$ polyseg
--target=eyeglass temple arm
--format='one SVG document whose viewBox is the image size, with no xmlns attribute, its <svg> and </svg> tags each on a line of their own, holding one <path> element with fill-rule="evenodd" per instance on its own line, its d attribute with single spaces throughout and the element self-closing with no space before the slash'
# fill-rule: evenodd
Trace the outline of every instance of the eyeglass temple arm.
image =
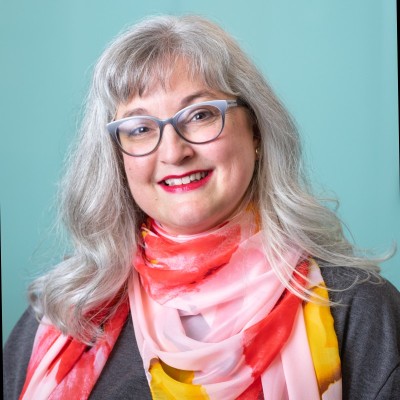
<svg viewBox="0 0 400 400">
<path fill-rule="evenodd" d="M 228 108 L 232 107 L 233 106 L 243 106 L 250 109 L 250 107 L 247 102 L 240 98 L 235 99 L 237 100 L 227 100 Z"/>
</svg>

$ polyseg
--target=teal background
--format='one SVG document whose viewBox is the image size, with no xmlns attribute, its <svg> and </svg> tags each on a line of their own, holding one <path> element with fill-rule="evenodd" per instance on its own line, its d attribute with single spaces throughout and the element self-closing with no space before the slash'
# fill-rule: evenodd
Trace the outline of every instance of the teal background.
<svg viewBox="0 0 400 400">
<path fill-rule="evenodd" d="M 396 6 L 395 0 L 250 0 L 243 2 L 208 0 L 196 1 L 70 0 L 66 1 L 48 0 L 2 0 L 0 4 L 0 69 L 1 155 L 0 159 L 3 329 L 4 341 L 26 306 L 25 289 L 32 277 L 44 268 L 57 262 L 63 256 L 52 226 L 55 214 L 55 194 L 66 150 L 75 132 L 93 64 L 108 42 L 123 28 L 150 14 L 167 13 L 198 13 L 214 19 L 235 36 L 265 74 L 296 120 L 303 137 L 307 162 L 317 188 L 327 195 L 339 197 L 341 203 L 339 212 L 358 245 L 385 252 L 395 241 L 400 242 L 399 148 L 397 101 Z M 391 260 L 383 264 L 383 273 L 400 289 L 400 257 L 397 253 Z"/>
</svg>

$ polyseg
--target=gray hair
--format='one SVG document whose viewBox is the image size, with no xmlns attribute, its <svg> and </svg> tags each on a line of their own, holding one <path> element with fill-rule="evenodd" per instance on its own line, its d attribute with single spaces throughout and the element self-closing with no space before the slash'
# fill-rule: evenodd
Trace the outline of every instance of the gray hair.
<svg viewBox="0 0 400 400">
<path fill-rule="evenodd" d="M 73 254 L 49 272 L 32 283 L 29 290 L 31 304 L 39 316 L 46 314 L 61 331 L 88 342 L 99 333 L 92 318 L 93 310 L 108 308 L 110 316 L 120 302 L 126 300 L 126 285 L 132 274 L 132 259 L 138 240 L 137 233 L 144 216 L 131 196 L 126 180 L 120 151 L 116 147 L 106 129 L 106 123 L 113 119 L 118 105 L 141 93 L 155 81 L 164 85 L 178 58 L 187 61 L 189 73 L 203 77 L 205 84 L 224 93 L 239 97 L 247 103 L 254 117 L 260 142 L 260 155 L 249 191 L 252 200 L 260 210 L 266 253 L 277 275 L 287 287 L 304 297 L 299 288 L 290 285 L 293 266 L 278 269 L 273 261 L 284 256 L 288 249 L 296 248 L 333 266 L 351 266 L 365 269 L 369 273 L 378 272 L 376 261 L 355 255 L 353 247 L 344 237 L 341 224 L 335 213 L 320 203 L 312 194 L 302 167 L 300 141 L 294 123 L 260 72 L 229 35 L 214 23 L 196 16 L 162 16 L 144 20 L 121 35 L 107 48 L 97 63 L 77 144 L 67 161 L 68 169 L 61 184 L 61 216 L 70 233 L 74 250 Z"/>
</svg>

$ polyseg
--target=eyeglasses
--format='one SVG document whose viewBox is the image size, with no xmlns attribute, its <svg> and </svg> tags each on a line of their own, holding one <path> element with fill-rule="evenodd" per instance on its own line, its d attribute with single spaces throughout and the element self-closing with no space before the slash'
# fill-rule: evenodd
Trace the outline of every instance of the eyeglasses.
<svg viewBox="0 0 400 400">
<path fill-rule="evenodd" d="M 164 127 L 168 124 L 172 125 L 179 136 L 186 141 L 192 144 L 203 144 L 211 142 L 219 137 L 224 127 L 226 110 L 231 107 L 244 106 L 245 104 L 241 99 L 235 100 L 216 100 L 197 103 L 184 108 L 176 113 L 173 117 L 162 120 L 151 116 L 134 116 L 114 121 L 107 124 L 107 129 L 123 152 L 131 156 L 139 157 L 148 155 L 157 149 L 161 141 Z"/>
</svg>

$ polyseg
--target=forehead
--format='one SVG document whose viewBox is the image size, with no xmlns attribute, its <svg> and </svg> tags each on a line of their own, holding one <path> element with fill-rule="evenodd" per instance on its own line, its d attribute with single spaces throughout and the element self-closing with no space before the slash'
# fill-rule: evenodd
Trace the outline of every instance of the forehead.
<svg viewBox="0 0 400 400">
<path fill-rule="evenodd" d="M 117 118 L 120 118 L 132 115 L 141 114 L 146 111 L 152 111 L 153 108 L 157 108 L 157 104 L 166 103 L 174 107 L 183 107 L 195 102 L 220 98 L 224 93 L 216 89 L 210 88 L 203 77 L 199 74 L 193 74 L 182 60 L 172 69 L 161 77 L 155 74 L 147 80 L 147 85 L 140 90 L 133 91 L 129 99 L 121 102 L 117 105 Z"/>
</svg>

